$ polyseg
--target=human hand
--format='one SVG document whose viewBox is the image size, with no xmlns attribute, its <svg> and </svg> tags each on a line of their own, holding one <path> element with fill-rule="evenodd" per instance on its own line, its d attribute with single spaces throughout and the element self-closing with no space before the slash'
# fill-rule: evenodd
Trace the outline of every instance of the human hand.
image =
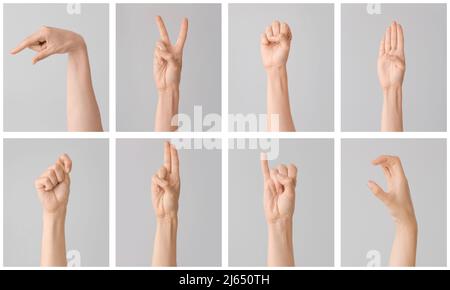
<svg viewBox="0 0 450 290">
<path fill-rule="evenodd" d="M 278 68 L 286 65 L 289 54 L 290 46 L 292 35 L 289 27 L 287 23 L 281 23 L 278 21 L 274 21 L 271 26 L 266 27 L 265 33 L 261 33 L 261 38 L 260 45 L 263 64 L 266 69 L 274 68 Z"/>
<path fill-rule="evenodd" d="M 405 71 L 404 39 L 402 26 L 394 21 L 387 29 L 383 38 L 380 43 L 377 67 L 380 84 L 383 89 L 384 90 L 401 88 L 403 82 Z"/>
<path fill-rule="evenodd" d="M 35 182 L 35 187 L 36 189 L 45 214 L 61 214 L 65 216 L 66 211 L 69 198 L 70 184 L 70 174 L 72 166 L 72 162 L 67 154 L 63 154 L 58 159 L 55 164 L 48 168 Z"/>
<path fill-rule="evenodd" d="M 157 218 L 163 219 L 164 218 L 176 218 L 178 210 L 178 203 L 180 191 L 179 163 L 178 154 L 176 148 L 168 142 L 164 142 L 164 164 L 152 178 L 152 198 L 153 206 L 155 210 Z"/>
<path fill-rule="evenodd" d="M 188 22 L 187 18 L 183 18 L 181 25 L 177 41 L 174 45 L 171 44 L 167 30 L 161 17 L 157 15 L 156 20 L 159 30 L 161 38 L 157 43 L 154 51 L 153 70 L 154 77 L 156 84 L 158 90 L 164 90 L 168 88 L 178 88 L 181 76 L 182 63 L 183 49 L 187 35 L 188 27 Z"/>
<path fill-rule="evenodd" d="M 15 48 L 10 53 L 14 55 L 27 48 L 31 49 L 37 52 L 37 55 L 32 59 L 32 63 L 34 64 L 53 54 L 59 54 L 70 53 L 86 49 L 85 43 L 81 35 L 67 30 L 57 28 L 42 26 L 39 30 L 26 38 Z"/>
<path fill-rule="evenodd" d="M 375 196 L 381 200 L 389 210 L 394 220 L 397 225 L 412 225 L 416 224 L 416 221 L 413 204 L 411 198 L 408 182 L 403 170 L 400 158 L 395 156 L 391 156 L 383 155 L 372 161 L 372 165 L 380 165 L 382 168 L 387 181 L 387 190 L 386 192 L 377 184 L 373 181 L 368 181 L 368 186 Z"/>
<path fill-rule="evenodd" d="M 295 165 L 291 164 L 286 166 L 282 164 L 275 169 L 270 169 L 266 156 L 262 153 L 261 158 L 261 166 L 264 178 L 264 206 L 266 219 L 268 223 L 274 223 L 281 220 L 292 219 L 294 213 L 295 203 L 295 191 L 297 175 L 297 169 Z"/>
</svg>

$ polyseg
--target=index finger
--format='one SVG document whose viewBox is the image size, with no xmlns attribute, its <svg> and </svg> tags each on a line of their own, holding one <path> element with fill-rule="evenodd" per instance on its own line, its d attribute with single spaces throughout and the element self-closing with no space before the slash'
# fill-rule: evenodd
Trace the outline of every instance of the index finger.
<svg viewBox="0 0 450 290">
<path fill-rule="evenodd" d="M 270 179 L 270 171 L 268 162 L 267 157 L 265 153 L 261 153 L 261 157 L 260 155 L 261 161 L 261 167 L 263 174 L 265 180 Z"/>
<path fill-rule="evenodd" d="M 176 44 L 176 45 L 181 47 L 182 49 L 183 47 L 187 37 L 188 27 L 188 19 L 186 18 L 184 18 L 180 26 L 180 30 Z"/>
<path fill-rule="evenodd" d="M 390 158 L 390 156 L 386 155 L 382 155 L 378 157 L 374 160 L 372 162 L 373 165 L 379 165 L 384 164 L 388 162 Z"/>
<path fill-rule="evenodd" d="M 16 54 L 20 52 L 24 49 L 30 46 L 34 43 L 40 40 L 40 33 L 38 32 L 36 32 L 26 38 L 15 48 L 9 53 L 14 54 Z"/>
<path fill-rule="evenodd" d="M 161 38 L 164 42 L 169 43 L 170 43 L 170 41 L 168 33 L 164 23 L 161 17 L 161 16 L 158 15 L 156 18 L 156 20 L 159 30 Z"/>
<path fill-rule="evenodd" d="M 169 142 L 165 141 L 164 144 L 164 166 L 169 173 L 171 172 L 171 151 Z"/>
</svg>

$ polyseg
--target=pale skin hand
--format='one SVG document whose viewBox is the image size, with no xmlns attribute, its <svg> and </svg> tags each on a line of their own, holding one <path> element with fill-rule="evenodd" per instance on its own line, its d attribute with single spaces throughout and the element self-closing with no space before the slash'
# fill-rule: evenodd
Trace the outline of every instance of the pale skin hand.
<svg viewBox="0 0 450 290">
<path fill-rule="evenodd" d="M 267 266 L 295 266 L 292 232 L 293 217 L 295 205 L 295 191 L 297 176 L 297 169 L 295 165 L 280 165 L 275 169 L 270 169 L 266 156 L 262 153 L 261 158 L 261 166 L 264 178 L 264 206 L 266 221 L 268 225 L 268 251 Z"/>
<path fill-rule="evenodd" d="M 176 247 L 178 216 L 178 204 L 180 192 L 179 160 L 176 148 L 168 142 L 164 142 L 164 164 L 152 178 L 152 202 L 156 214 L 157 224 L 153 253 L 152 266 L 176 266 Z"/>
<path fill-rule="evenodd" d="M 404 42 L 403 29 L 401 25 L 395 22 L 393 22 L 387 29 L 383 38 L 380 43 L 378 59 L 377 65 L 378 75 L 384 98 L 381 120 L 381 131 L 403 131 L 402 100 L 402 86 L 406 67 L 405 65 Z"/>
<path fill-rule="evenodd" d="M 387 181 L 387 191 L 385 191 L 377 184 L 373 181 L 369 181 L 368 186 L 375 196 L 382 201 L 384 205 L 388 208 L 396 226 L 396 233 L 392 248 L 389 266 L 396 266 L 411 267 L 415 266 L 418 228 L 408 182 L 403 170 L 401 162 L 398 157 L 385 155 L 379 157 L 372 162 L 373 165 L 381 166 Z"/>
<path fill-rule="evenodd" d="M 35 181 L 35 185 L 43 210 L 43 227 L 41 251 L 41 266 L 50 267 L 62 267 L 67 266 L 65 238 L 65 221 L 70 188 L 70 174 L 72 166 L 72 162 L 68 155 L 64 154 L 59 157 L 55 164 L 50 167 Z"/>
<path fill-rule="evenodd" d="M 153 72 L 154 78 L 158 92 L 158 101 L 155 119 L 155 131 L 174 131 L 178 129 L 176 117 L 178 113 L 179 97 L 179 88 L 181 76 L 183 49 L 187 37 L 188 25 L 188 21 L 186 17 L 182 21 L 178 38 L 175 44 L 171 43 L 166 27 L 161 17 L 157 15 L 156 21 L 160 34 L 161 39 L 157 43 L 154 51 L 153 68 Z"/>
<path fill-rule="evenodd" d="M 15 48 L 10 53 L 14 55 L 27 48 L 38 52 L 32 59 L 33 65 L 54 54 L 68 54 L 67 79 L 67 126 L 69 131 L 102 131 L 101 117 L 92 84 L 90 68 L 86 44 L 81 36 L 71 31 L 44 26 L 36 32 L 25 39 Z"/>
<path fill-rule="evenodd" d="M 265 33 L 262 33 L 260 43 L 262 60 L 267 76 L 267 108 L 268 122 L 267 127 L 268 131 L 295 131 L 295 127 L 293 122 L 290 108 L 288 86 L 288 79 L 286 65 L 288 59 L 292 34 L 290 29 L 287 23 L 281 23 L 275 20 L 271 25 L 266 28 Z"/>
</svg>

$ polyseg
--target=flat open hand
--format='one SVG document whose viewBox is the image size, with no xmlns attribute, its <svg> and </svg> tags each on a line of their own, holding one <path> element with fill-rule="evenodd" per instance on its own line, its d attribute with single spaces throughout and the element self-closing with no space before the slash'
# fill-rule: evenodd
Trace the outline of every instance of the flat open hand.
<svg viewBox="0 0 450 290">
<path fill-rule="evenodd" d="M 403 170 L 400 158 L 395 156 L 391 156 L 383 155 L 372 161 L 372 164 L 381 166 L 387 181 L 387 191 L 385 191 L 377 184 L 373 181 L 369 181 L 368 185 L 373 194 L 384 203 L 389 210 L 394 220 L 398 224 L 408 224 L 415 221 L 415 215 L 409 187 L 408 182 Z"/>
<path fill-rule="evenodd" d="M 11 52 L 11 54 L 16 54 L 27 48 L 31 49 L 37 52 L 37 55 L 32 59 L 32 63 L 34 64 L 53 54 L 59 54 L 70 53 L 80 49 L 85 49 L 85 44 L 83 38 L 78 34 L 67 30 L 44 26 L 36 32 L 26 38 L 15 48 Z"/>
<path fill-rule="evenodd" d="M 179 160 L 176 148 L 168 142 L 164 142 L 164 164 L 152 178 L 152 200 L 155 211 L 158 218 L 177 217 L 178 207 L 178 203 L 180 192 Z"/>
<path fill-rule="evenodd" d="M 289 54 L 290 49 L 290 45 L 292 37 L 291 31 L 287 23 L 281 23 L 278 21 L 274 21 L 271 26 L 268 26 L 265 31 L 261 36 L 260 46 L 263 64 L 266 69 L 271 68 L 275 68 L 286 65 Z"/>
<path fill-rule="evenodd" d="M 161 38 L 156 44 L 153 63 L 153 72 L 156 85 L 158 90 L 162 90 L 173 87 L 178 87 L 180 83 L 182 64 L 183 49 L 187 35 L 188 27 L 188 22 L 187 18 L 184 18 L 181 24 L 179 35 L 177 40 L 174 45 L 171 44 L 167 30 L 161 17 L 157 15 L 156 22 L 158 26 Z"/>
<path fill-rule="evenodd" d="M 72 166 L 72 162 L 67 154 L 63 154 L 58 159 L 55 164 L 48 168 L 35 182 L 35 187 L 42 205 L 45 213 L 53 214 L 56 213 L 65 213 L 67 206 L 69 197 L 70 185 L 70 174 Z"/>
<path fill-rule="evenodd" d="M 295 205 L 295 191 L 297 176 L 297 169 L 295 165 L 291 164 L 286 166 L 282 164 L 275 169 L 270 169 L 266 156 L 262 153 L 261 160 L 261 166 L 264 178 L 264 206 L 266 219 L 268 223 L 272 223 L 284 219 L 293 217 Z"/>
<path fill-rule="evenodd" d="M 404 78 L 405 70 L 404 40 L 404 39 L 402 26 L 394 21 L 387 29 L 384 36 L 380 43 L 377 67 L 380 84 L 383 89 L 396 88 L 401 87 Z"/>
</svg>

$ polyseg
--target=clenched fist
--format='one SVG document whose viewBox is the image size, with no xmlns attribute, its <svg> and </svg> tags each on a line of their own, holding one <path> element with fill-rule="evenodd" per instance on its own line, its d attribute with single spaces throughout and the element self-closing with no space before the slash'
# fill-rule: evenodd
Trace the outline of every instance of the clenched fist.
<svg viewBox="0 0 450 290">
<path fill-rule="evenodd" d="M 65 214 L 69 198 L 70 184 L 70 174 L 72 166 L 72 162 L 67 154 L 63 154 L 58 159 L 55 164 L 49 167 L 35 182 L 35 186 L 45 214 Z"/>
<path fill-rule="evenodd" d="M 153 206 L 155 210 L 157 218 L 163 219 L 166 218 L 176 218 L 178 210 L 178 203 L 180 192 L 179 160 L 176 148 L 168 142 L 164 142 L 164 164 L 152 178 L 152 198 Z"/>
<path fill-rule="evenodd" d="M 280 220 L 292 219 L 294 213 L 295 203 L 295 190 L 297 178 L 297 169 L 295 165 L 291 164 L 286 166 L 282 164 L 275 169 L 270 169 L 265 155 L 261 155 L 261 165 L 264 178 L 264 206 L 266 219 L 268 223 L 273 223 Z"/>
<path fill-rule="evenodd" d="M 53 54 L 61 54 L 74 52 L 81 49 L 86 49 L 85 43 L 82 37 L 78 34 L 67 30 L 44 26 L 36 32 L 29 36 L 19 44 L 16 48 L 11 51 L 12 54 L 16 54 L 27 48 L 31 49 L 37 52 L 37 55 L 32 59 L 32 63 L 34 64 Z"/>
<path fill-rule="evenodd" d="M 263 64 L 266 69 L 274 68 L 278 68 L 286 65 L 289 54 L 292 35 L 288 23 L 281 23 L 278 21 L 274 21 L 271 26 L 268 26 L 265 31 L 261 36 L 260 46 Z"/>
</svg>

